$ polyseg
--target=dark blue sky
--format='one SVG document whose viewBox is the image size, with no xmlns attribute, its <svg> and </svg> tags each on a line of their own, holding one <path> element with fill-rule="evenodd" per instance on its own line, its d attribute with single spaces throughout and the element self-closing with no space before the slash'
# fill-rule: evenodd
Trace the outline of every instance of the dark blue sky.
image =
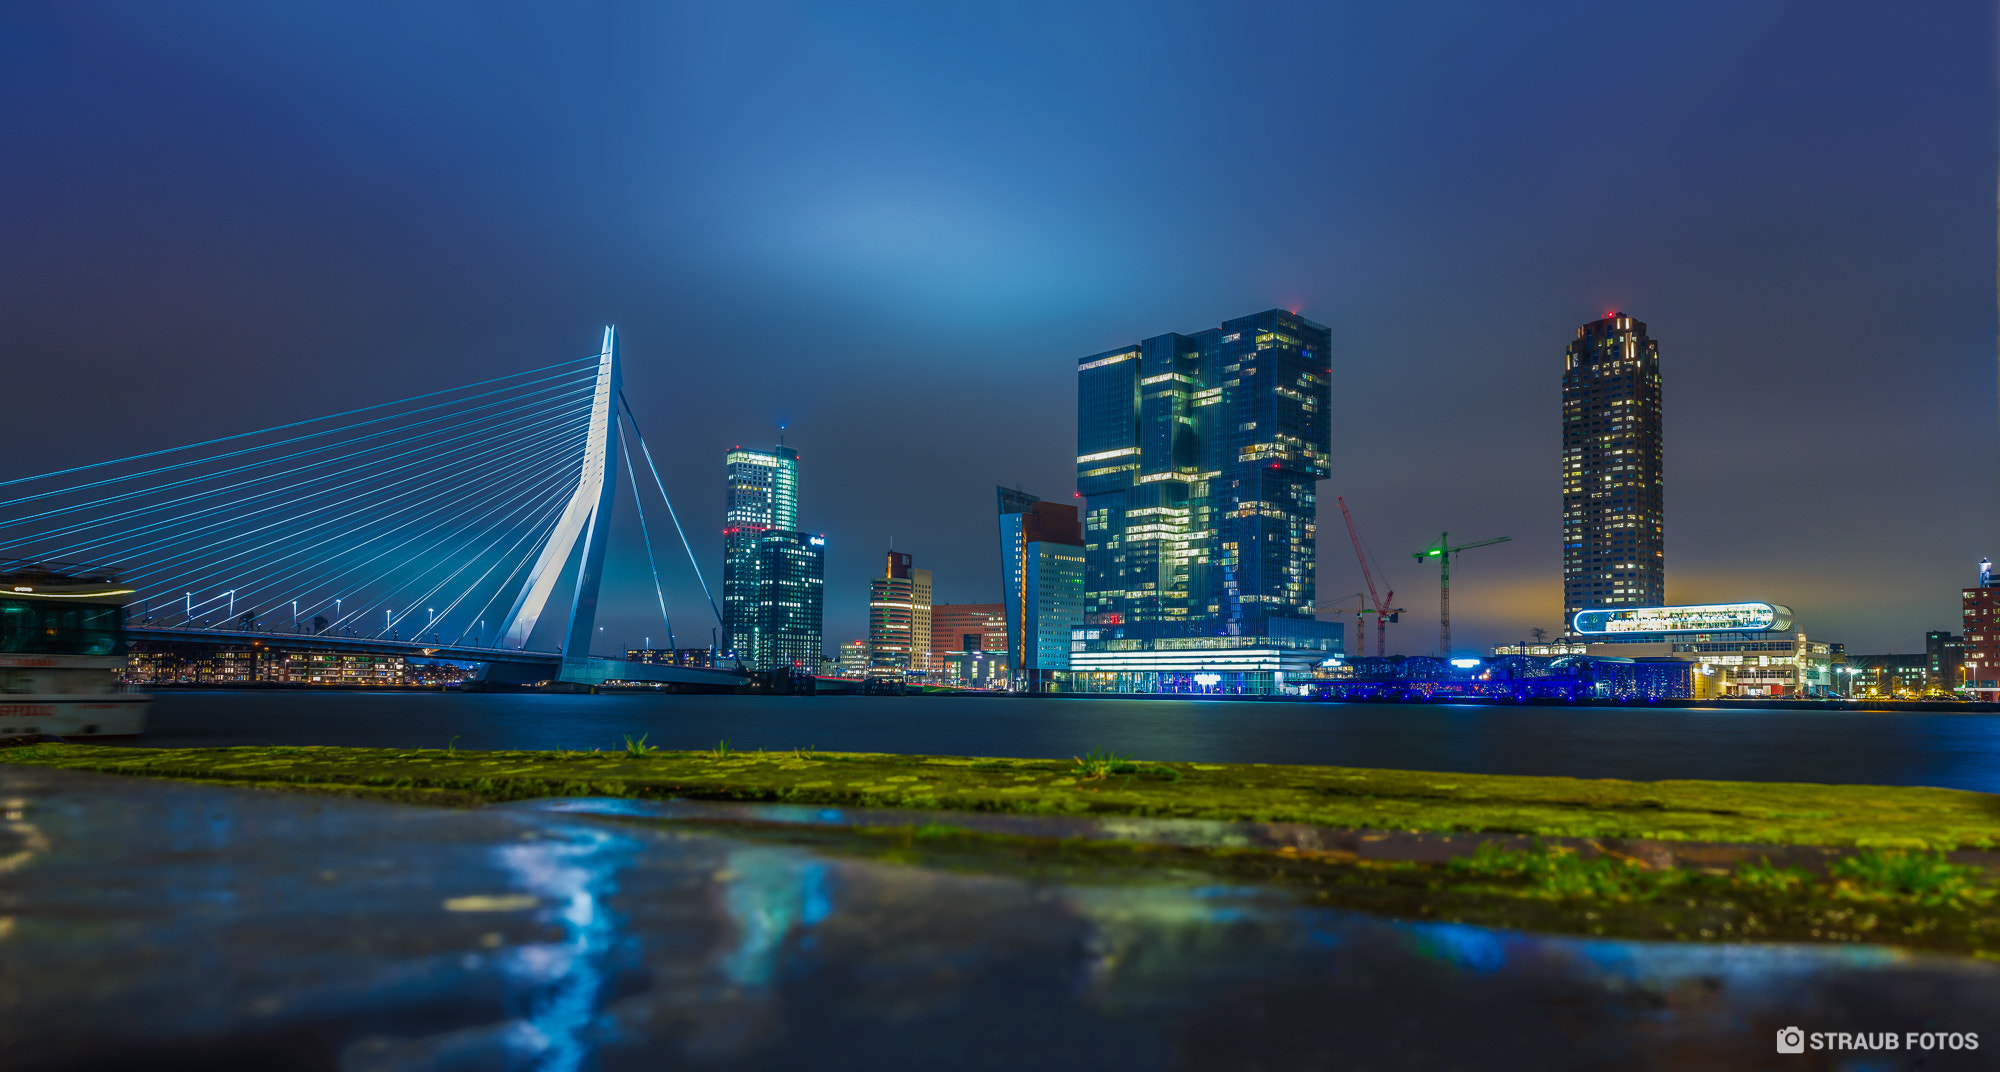
<svg viewBox="0 0 2000 1072">
<path fill-rule="evenodd" d="M 1562 349 L 1578 324 L 1614 308 L 1645 320 L 1660 343 L 1665 381 L 1668 591 L 1673 602 L 1757 598 L 1792 604 L 1808 633 L 1862 651 L 1919 649 L 1924 628 L 1957 627 L 1957 592 L 1982 554 L 1996 555 L 1994 14 L 1991 4 L 1734 3 L 730 5 L 13 4 L 0 12 L 0 340 L 7 391 L 11 405 L 0 476 L 13 476 L 387 399 L 590 352 L 607 320 L 625 333 L 629 386 L 709 569 L 718 573 L 722 451 L 770 442 L 781 419 L 804 456 L 801 523 L 829 535 L 828 646 L 863 630 L 866 578 L 891 539 L 936 572 L 940 600 L 996 600 L 995 483 L 1065 498 L 1073 489 L 1075 358 L 1123 343 L 1283 304 L 1334 329 L 1334 464 L 1319 528 L 1322 599 L 1361 588 L 1332 496 L 1344 494 L 1407 607 L 1400 650 L 1433 646 L 1437 581 L 1406 558 L 1442 530 L 1516 542 L 1468 554 L 1453 573 L 1459 643 L 1509 640 L 1560 618 L 1559 382 Z M 609 597 L 606 635 L 647 633 L 648 590 Z M 644 574 L 634 530 L 615 554 L 632 584 Z M 670 593 L 688 622 L 700 607 L 689 580 Z"/>
</svg>

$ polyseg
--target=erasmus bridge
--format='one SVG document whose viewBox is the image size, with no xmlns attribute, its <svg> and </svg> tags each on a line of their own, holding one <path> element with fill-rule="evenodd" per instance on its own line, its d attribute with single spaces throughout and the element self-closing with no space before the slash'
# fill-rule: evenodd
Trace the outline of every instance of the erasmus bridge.
<svg viewBox="0 0 2000 1072">
<path fill-rule="evenodd" d="M 634 445 L 706 596 L 708 589 L 622 388 L 617 333 L 607 326 L 598 354 L 332 415 L 0 482 L 0 559 L 117 578 L 131 592 L 126 621 L 135 640 L 256 643 L 302 651 L 392 654 L 481 663 L 478 679 L 493 683 L 635 681 L 731 687 L 748 681 L 742 670 L 649 664 L 592 655 L 594 623 L 621 469 L 635 472 L 632 492 L 668 648 L 674 635 L 633 458 Z"/>
</svg>

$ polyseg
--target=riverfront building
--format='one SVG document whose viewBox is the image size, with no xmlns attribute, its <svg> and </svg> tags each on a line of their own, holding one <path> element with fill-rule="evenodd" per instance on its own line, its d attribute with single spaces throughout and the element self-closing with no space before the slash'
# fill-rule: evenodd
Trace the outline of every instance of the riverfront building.
<svg viewBox="0 0 2000 1072">
<path fill-rule="evenodd" d="M 869 642 L 863 638 L 844 642 L 840 645 L 839 654 L 835 663 L 835 671 L 838 677 L 860 680 L 866 678 L 870 662 L 869 649 Z"/>
<path fill-rule="evenodd" d="M 1963 690 L 1980 699 L 1988 699 L 2000 691 L 2000 580 L 1993 575 L 1989 561 L 1980 562 L 1980 585 L 1962 590 L 1962 612 L 1963 644 L 1962 648 Z"/>
<path fill-rule="evenodd" d="M 824 536 L 797 531 L 798 451 L 781 445 L 770 451 L 734 448 L 725 457 L 726 483 L 723 588 L 723 649 L 757 672 L 795 666 L 815 671 L 822 656 Z"/>
<path fill-rule="evenodd" d="M 1694 664 L 1690 695 L 1697 699 L 1736 697 L 1822 697 L 1843 694 L 1844 648 L 1840 644 L 1812 640 L 1796 625 L 1790 608 L 1765 602 L 1584 610 L 1572 616 L 1569 641 L 1581 641 L 1588 656 L 1598 658 L 1675 659 Z"/>
<path fill-rule="evenodd" d="M 1946 631 L 1928 631 L 1926 635 L 1927 687 L 1948 690 L 1957 689 L 1964 681 L 1965 637 Z"/>
<path fill-rule="evenodd" d="M 1330 330 L 1291 312 L 1270 310 L 1191 335 L 1165 334 L 1079 360 L 1078 489 L 1084 500 L 1085 621 L 1072 637 L 1070 687 L 1084 691 L 1273 692 L 1311 671 L 1314 657 L 1342 649 L 1340 624 L 1315 620 L 1317 483 L 1330 472 Z"/>
<path fill-rule="evenodd" d="M 920 680 L 926 676 L 930 655 L 932 576 L 929 570 L 913 568 L 911 554 L 889 551 L 887 555 L 884 575 L 871 579 L 869 610 L 869 677 Z"/>
<path fill-rule="evenodd" d="M 1005 603 L 978 603 L 974 604 L 936 604 L 932 606 L 931 623 L 930 666 L 931 679 L 948 685 L 986 687 L 1005 682 L 1007 642 Z"/>
<path fill-rule="evenodd" d="M 1069 670 L 1073 635 L 1085 622 L 1086 578 L 1086 543 L 1075 506 L 1049 502 L 1022 491 L 1002 487 L 997 489 L 1006 659 L 1004 664 L 1012 689 L 1039 693 L 1053 688 L 1057 674 Z"/>
<path fill-rule="evenodd" d="M 398 686 L 462 681 L 468 674 L 462 666 L 413 661 L 401 655 L 298 650 L 262 641 L 197 641 L 136 638 L 131 643 L 121 681 L 139 685 Z"/>
<path fill-rule="evenodd" d="M 1658 607 L 1665 603 L 1663 540 L 1663 488 L 1660 373 L 1657 343 L 1648 336 L 1646 325 L 1620 312 L 1582 326 L 1566 349 L 1563 382 L 1563 514 L 1565 619 L 1582 610 L 1604 607 Z"/>
</svg>

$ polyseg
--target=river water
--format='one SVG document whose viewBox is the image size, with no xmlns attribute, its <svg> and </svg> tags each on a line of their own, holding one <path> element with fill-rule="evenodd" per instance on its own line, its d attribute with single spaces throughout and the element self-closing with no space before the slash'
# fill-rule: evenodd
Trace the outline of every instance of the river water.
<svg viewBox="0 0 2000 1072">
<path fill-rule="evenodd" d="M 2000 793 L 2000 715 L 1778 710 L 1409 705 L 999 697 L 804 697 L 305 692 L 170 692 L 159 694 L 143 744 L 159 746 L 334 745 L 475 749 L 615 749 L 630 735 L 668 749 L 712 748 L 724 738 L 736 749 L 847 751 L 1062 758 L 1101 749 L 1149 760 L 1321 764 L 1484 773 L 1654 780 L 1684 778 L 1935 786 Z"/>
</svg>

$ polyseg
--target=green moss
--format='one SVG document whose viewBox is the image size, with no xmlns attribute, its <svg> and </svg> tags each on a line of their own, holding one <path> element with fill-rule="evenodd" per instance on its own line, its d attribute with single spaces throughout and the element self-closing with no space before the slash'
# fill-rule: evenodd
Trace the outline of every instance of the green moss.
<svg viewBox="0 0 2000 1072">
<path fill-rule="evenodd" d="M 900 806 L 1040 814 L 1111 815 L 1309 823 L 1329 827 L 1937 850 L 1994 847 L 2000 839 L 2000 797 L 1930 788 L 1690 781 L 1642 782 L 1297 766 L 1153 763 L 1096 753 L 1068 761 L 796 752 L 660 751 L 641 740 L 611 752 L 557 752 L 300 748 L 159 749 L 47 744 L 0 751 L 0 762 L 378 795 L 385 790 L 451 791 L 474 803 L 580 795 Z"/>
<path fill-rule="evenodd" d="M 1760 861 L 1729 872 L 1651 867 L 1613 853 L 1586 855 L 1562 846 L 1512 850 L 1490 843 L 1444 865 L 1357 860 L 1343 853 L 1030 838 L 982 833 L 947 824 L 861 829 L 708 821 L 680 824 L 683 828 L 815 846 L 883 861 L 1090 883 L 1232 880 L 1285 886 L 1319 903 L 1416 919 L 1652 939 L 1880 942 L 2000 957 L 2000 919 L 1989 874 L 1945 859 L 1940 850 L 1993 847 L 2000 824 L 2000 797 L 1942 789 L 1682 781 L 1650 783 L 1274 765 L 1162 764 L 1097 753 L 1067 761 L 791 752 L 662 752 L 639 739 L 605 752 L 556 752 L 299 748 L 157 749 L 48 744 L 0 751 L 0 762 L 463 807 L 556 795 L 784 802 L 1001 812 L 1291 822 L 1346 828 L 1829 846 L 1852 850 L 1821 875 Z"/>
<path fill-rule="evenodd" d="M 630 817 L 621 820 L 743 840 L 764 840 L 896 864 L 1087 886 L 1240 883 L 1290 890 L 1310 903 L 1418 920 L 1646 940 L 1868 942 L 2000 958 L 2000 919 L 1978 899 L 1938 903 L 1884 889 L 1871 903 L 1857 904 L 1843 879 L 1787 870 L 1787 883 L 1759 882 L 1759 864 L 1735 873 L 1648 868 L 1636 862 L 1607 857 L 1587 859 L 1559 847 L 1512 851 L 1491 847 L 1447 864 L 1342 860 L 1293 850 L 1205 849 L 1144 843 L 1022 838 L 935 825 L 888 828 L 811 827 L 753 822 L 682 822 Z"/>
</svg>

